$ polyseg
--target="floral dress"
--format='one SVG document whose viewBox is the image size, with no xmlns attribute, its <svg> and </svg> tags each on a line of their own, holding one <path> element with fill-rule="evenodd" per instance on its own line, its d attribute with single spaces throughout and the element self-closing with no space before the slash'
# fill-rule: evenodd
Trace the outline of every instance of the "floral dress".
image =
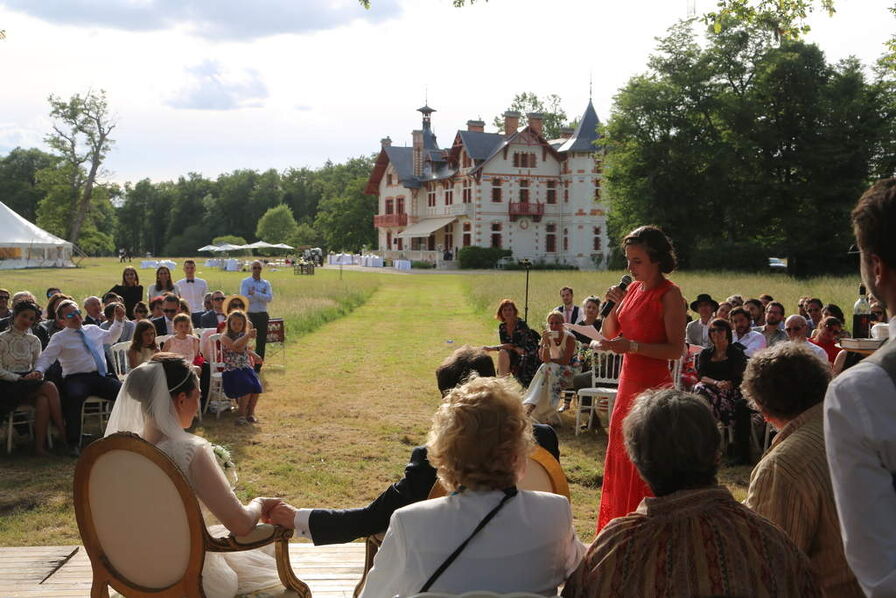
<svg viewBox="0 0 896 598">
<path fill-rule="evenodd" d="M 578 359 L 578 351 L 574 351 L 570 364 L 564 365 L 552 362 L 545 362 L 540 365 L 528 388 L 523 404 L 537 405 L 531 416 L 538 421 L 545 421 L 548 416 L 556 410 L 560 400 L 561 392 L 564 388 L 572 388 L 574 375 L 580 372 L 580 363 Z M 567 342 L 570 338 L 575 339 L 571 333 L 565 331 L 558 345 L 551 341 L 549 347 L 551 359 L 557 359 L 561 357 Z"/>
<path fill-rule="evenodd" d="M 498 331 L 500 344 L 509 344 L 523 349 L 525 353 L 521 355 L 514 351 L 509 352 L 510 356 L 511 371 L 523 387 L 528 387 L 540 363 L 537 351 L 538 344 L 540 339 L 538 333 L 530 329 L 524 320 L 518 318 L 512 335 L 508 333 L 506 323 L 500 323 Z"/>
<path fill-rule="evenodd" d="M 249 394 L 257 394 L 263 392 L 261 384 L 256 373 L 249 363 L 248 348 L 244 347 L 241 351 L 235 351 L 221 344 L 224 367 L 222 375 L 222 382 L 225 395 L 229 398 L 236 399 Z M 235 341 L 242 337 L 245 333 L 240 333 L 231 339 Z"/>
</svg>

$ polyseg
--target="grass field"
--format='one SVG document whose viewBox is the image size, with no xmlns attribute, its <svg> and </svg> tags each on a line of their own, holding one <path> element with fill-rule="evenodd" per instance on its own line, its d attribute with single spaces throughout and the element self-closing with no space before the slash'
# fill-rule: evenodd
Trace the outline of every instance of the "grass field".
<svg viewBox="0 0 896 598">
<path fill-rule="evenodd" d="M 346 507 L 364 505 L 400 476 L 412 446 L 422 443 L 438 400 L 433 371 L 444 358 L 459 344 L 493 344 L 497 330 L 491 314 L 499 299 L 506 296 L 523 301 L 524 272 L 463 275 L 392 275 L 345 271 L 341 283 L 338 271 L 324 268 L 313 277 L 298 277 L 287 271 L 266 273 L 276 292 L 271 315 L 286 317 L 289 337 L 283 370 L 266 369 L 263 378 L 265 389 L 258 406 L 259 426 L 235 428 L 232 417 L 210 418 L 195 431 L 213 442 L 230 446 L 240 472 L 239 494 L 244 500 L 256 495 L 279 496 L 301 507 Z M 0 455 L 0 546 L 69 544 L 79 542 L 71 501 L 71 477 L 75 461 L 63 457 L 44 459 L 29 457 L 24 446 L 10 456 Z M 749 297 L 766 291 L 792 307 L 800 294 L 814 294 L 845 307 L 851 305 L 857 278 L 794 281 L 789 278 L 691 273 L 674 275 L 689 298 L 704 290 L 720 297 L 737 291 Z M 575 436 L 570 417 L 559 431 L 563 466 L 570 481 L 576 528 L 584 542 L 592 539 L 607 440 L 602 431 Z M 114 260 L 90 260 L 79 270 L 0 273 L 0 286 L 14 291 L 25 287 L 38 294 L 52 284 L 80 297 L 108 290 L 120 277 L 120 266 Z M 534 272 L 530 275 L 530 323 L 559 302 L 558 289 L 568 283 L 580 299 L 591 292 L 601 292 L 619 279 L 620 273 Z M 750 468 L 725 468 L 721 479 L 740 499 L 744 498 Z M 243 274 L 199 270 L 211 287 L 233 292 Z M 283 358 L 269 355 L 272 365 Z"/>
</svg>

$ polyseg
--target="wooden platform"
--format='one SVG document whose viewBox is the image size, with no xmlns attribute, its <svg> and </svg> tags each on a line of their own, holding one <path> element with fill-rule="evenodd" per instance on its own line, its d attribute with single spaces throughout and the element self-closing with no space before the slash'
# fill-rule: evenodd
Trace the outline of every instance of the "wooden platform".
<svg viewBox="0 0 896 598">
<path fill-rule="evenodd" d="M 75 546 L 55 546 L 51 547 L 26 547 L 0 548 L 0 598 L 72 598 L 90 597 L 91 571 L 89 559 L 83 547 L 61 568 L 42 584 L 38 583 L 77 547 Z M 351 598 L 354 588 L 361 576 L 364 559 L 364 543 L 355 543 L 316 547 L 309 543 L 290 543 L 291 562 L 298 577 L 310 586 L 314 598 Z"/>
</svg>

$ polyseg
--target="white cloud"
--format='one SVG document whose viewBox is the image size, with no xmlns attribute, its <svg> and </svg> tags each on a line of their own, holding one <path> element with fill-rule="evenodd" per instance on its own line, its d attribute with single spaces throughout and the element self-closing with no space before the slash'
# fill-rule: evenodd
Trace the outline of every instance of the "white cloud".
<svg viewBox="0 0 896 598">
<path fill-rule="evenodd" d="M 190 82 L 166 102 L 169 106 L 182 109 L 211 110 L 231 110 L 243 108 L 257 108 L 263 106 L 263 101 L 268 95 L 267 87 L 256 70 L 251 68 L 239 70 L 225 70 L 218 61 L 206 60 L 200 64 L 186 69 L 190 76 Z"/>
</svg>

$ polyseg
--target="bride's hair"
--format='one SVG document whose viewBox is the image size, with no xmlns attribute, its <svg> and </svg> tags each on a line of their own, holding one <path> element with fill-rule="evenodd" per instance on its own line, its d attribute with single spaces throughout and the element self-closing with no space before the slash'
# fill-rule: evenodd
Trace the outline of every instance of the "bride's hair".
<svg viewBox="0 0 896 598">
<path fill-rule="evenodd" d="M 161 363 L 164 369 L 168 391 L 173 396 L 182 392 L 189 393 L 193 391 L 197 386 L 197 382 L 196 377 L 190 367 L 181 355 L 168 352 L 159 352 L 152 356 L 151 361 Z"/>
</svg>

